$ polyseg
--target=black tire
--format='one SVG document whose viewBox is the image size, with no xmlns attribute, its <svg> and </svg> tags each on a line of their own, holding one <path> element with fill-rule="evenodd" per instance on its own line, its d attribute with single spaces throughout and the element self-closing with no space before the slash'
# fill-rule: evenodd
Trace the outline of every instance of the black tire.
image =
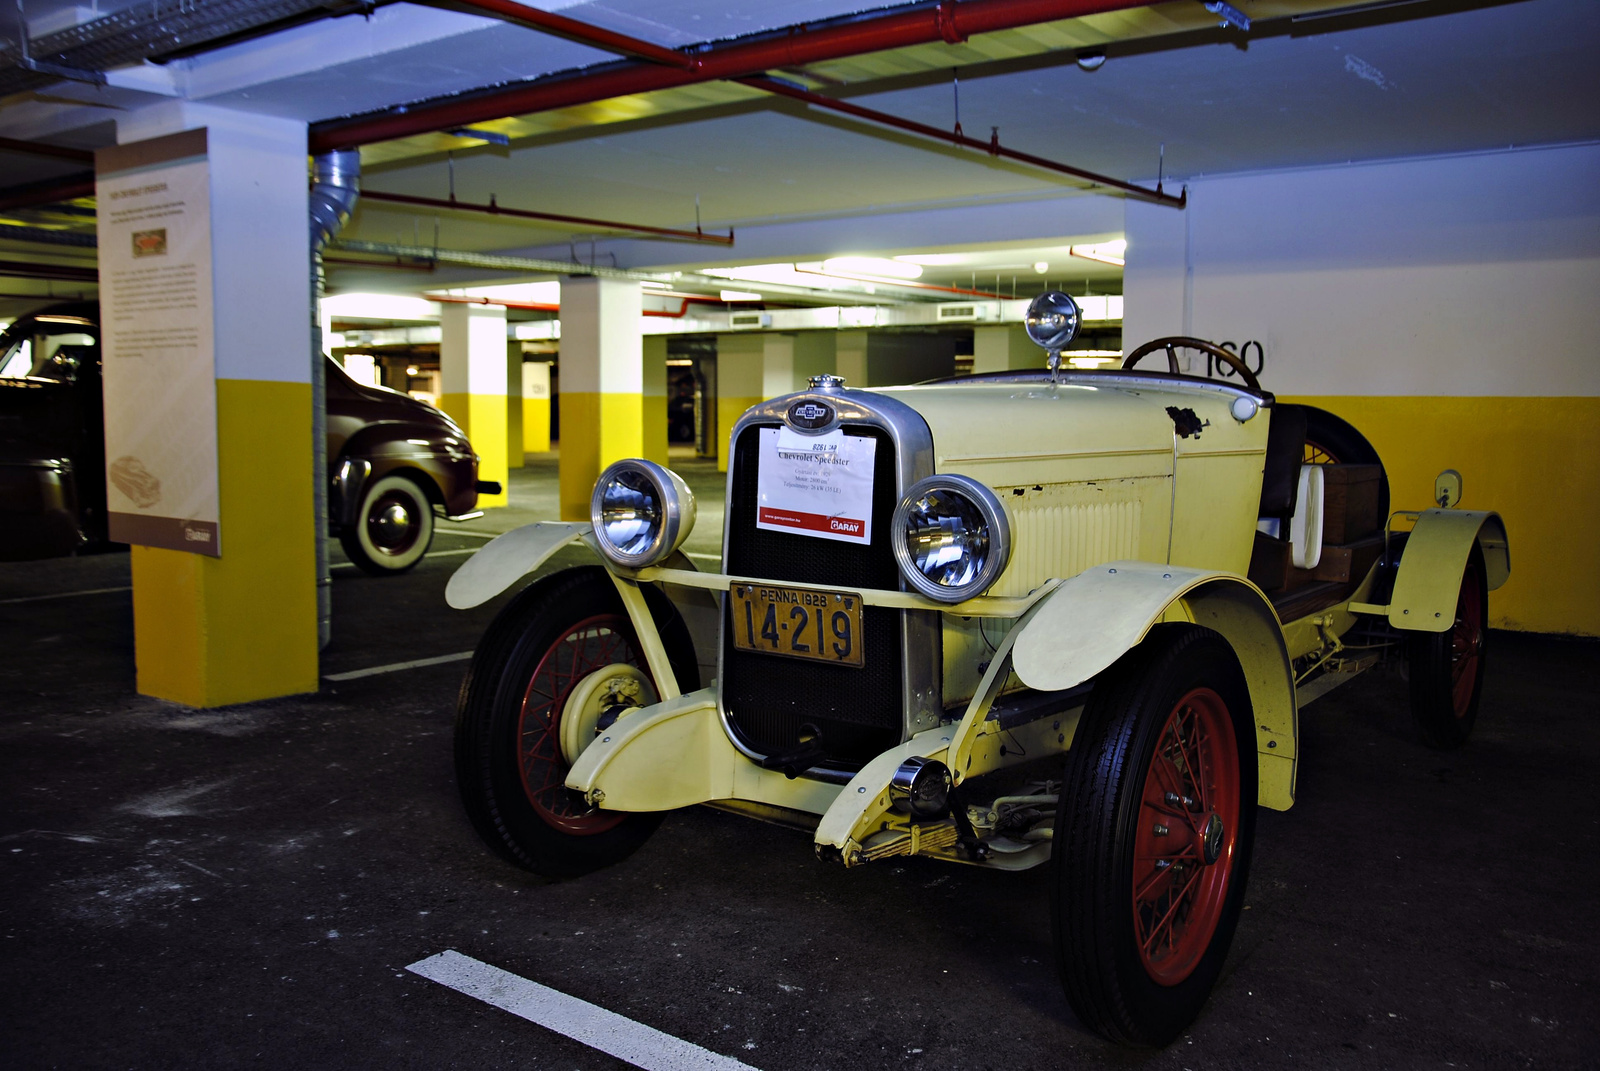
<svg viewBox="0 0 1600 1071">
<path fill-rule="evenodd" d="M 1303 458 L 1305 463 L 1374 464 L 1382 467 L 1381 458 L 1363 434 L 1343 419 L 1328 411 L 1308 405 L 1299 405 L 1307 419 L 1306 443 Z M 1382 521 L 1386 521 L 1389 514 L 1390 492 L 1386 470 L 1380 479 L 1379 502 L 1379 514 Z"/>
<path fill-rule="evenodd" d="M 371 482 L 364 490 L 358 518 L 354 525 L 340 534 L 341 545 L 352 562 L 365 572 L 377 576 L 392 575 L 410 570 L 422 559 L 431 544 L 435 527 L 433 508 L 427 495 L 417 482 L 404 475 L 392 474 Z"/>
<path fill-rule="evenodd" d="M 571 878 L 618 862 L 634 852 L 660 824 L 662 813 L 602 812 L 562 785 L 568 768 L 559 751 L 561 709 L 572 688 L 588 671 L 585 666 L 628 661 L 649 673 L 614 583 L 602 567 L 583 567 L 545 577 L 524 590 L 501 611 L 478 644 L 460 691 L 455 729 L 455 762 L 459 791 L 469 817 L 485 843 L 509 861 L 550 879 Z M 651 587 L 644 590 L 682 692 L 698 688 L 698 666 L 688 630 L 672 604 Z"/>
<path fill-rule="evenodd" d="M 1243 903 L 1252 851 L 1258 783 L 1252 708 L 1243 675 L 1230 645 L 1212 630 L 1186 625 L 1160 625 L 1097 680 L 1068 755 L 1056 821 L 1050 882 L 1052 925 L 1058 972 L 1069 1002 L 1084 1025 L 1116 1043 L 1163 1047 L 1179 1035 L 1198 1015 L 1222 970 Z M 1199 740 L 1194 726 L 1204 726 L 1208 735 L 1193 748 L 1201 762 L 1186 763 L 1174 743 Z M 1197 783 L 1182 772 L 1194 764 L 1204 771 Z"/>
<path fill-rule="evenodd" d="M 1443 750 L 1458 748 L 1469 738 L 1478 712 L 1487 653 L 1487 593 L 1486 570 L 1481 548 L 1474 545 L 1463 574 L 1453 627 L 1443 633 L 1411 632 L 1406 635 L 1412 712 L 1426 745 Z"/>
</svg>

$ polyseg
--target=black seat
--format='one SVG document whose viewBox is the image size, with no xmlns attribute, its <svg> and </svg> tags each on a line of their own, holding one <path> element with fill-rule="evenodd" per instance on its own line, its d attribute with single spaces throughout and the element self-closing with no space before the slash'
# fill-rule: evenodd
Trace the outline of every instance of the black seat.
<svg viewBox="0 0 1600 1071">
<path fill-rule="evenodd" d="M 1302 406 L 1279 403 L 1271 406 L 1269 431 L 1265 461 L 1259 515 L 1263 517 L 1288 518 L 1294 513 L 1307 432 L 1307 416 Z"/>
</svg>

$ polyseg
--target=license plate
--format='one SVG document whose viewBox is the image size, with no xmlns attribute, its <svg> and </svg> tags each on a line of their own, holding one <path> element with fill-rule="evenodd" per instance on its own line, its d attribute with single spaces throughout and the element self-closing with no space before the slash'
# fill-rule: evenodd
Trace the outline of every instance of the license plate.
<svg viewBox="0 0 1600 1071">
<path fill-rule="evenodd" d="M 861 598 L 857 594 L 819 589 L 771 585 L 733 584 L 730 591 L 734 645 L 736 649 L 857 667 L 864 666 Z"/>
</svg>

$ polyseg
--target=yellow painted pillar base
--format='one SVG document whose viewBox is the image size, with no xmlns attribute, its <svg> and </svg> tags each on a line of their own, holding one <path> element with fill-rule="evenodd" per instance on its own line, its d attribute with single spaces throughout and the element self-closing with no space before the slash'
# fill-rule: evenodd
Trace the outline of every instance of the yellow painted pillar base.
<svg viewBox="0 0 1600 1071">
<path fill-rule="evenodd" d="M 559 396 L 561 436 L 561 454 L 559 487 L 561 520 L 588 521 L 590 501 L 595 481 L 605 467 L 618 460 L 643 456 L 643 400 L 640 394 L 577 392 L 562 391 Z"/>
<path fill-rule="evenodd" d="M 314 691 L 318 688 L 317 606 L 309 440 L 304 434 L 311 408 L 311 387 L 305 383 L 217 380 L 221 558 L 139 546 L 131 547 L 137 688 L 144 694 L 200 708 Z"/>
<path fill-rule="evenodd" d="M 732 431 L 739 418 L 747 409 L 764 401 L 762 397 L 719 397 L 717 399 L 717 426 L 719 430 L 719 446 L 717 458 L 717 468 L 719 472 L 728 472 L 732 453 L 731 444 Z"/>
<path fill-rule="evenodd" d="M 523 423 L 523 452 L 528 453 L 541 453 L 551 450 L 550 435 L 550 401 L 548 397 L 536 398 L 523 397 L 522 401 Z"/>
<path fill-rule="evenodd" d="M 479 457 L 478 479 L 499 482 L 504 490 L 498 495 L 479 494 L 477 508 L 505 507 L 509 502 L 508 488 L 509 458 L 507 436 L 507 400 L 505 395 L 448 393 L 441 396 L 440 408 L 463 428 Z"/>
</svg>

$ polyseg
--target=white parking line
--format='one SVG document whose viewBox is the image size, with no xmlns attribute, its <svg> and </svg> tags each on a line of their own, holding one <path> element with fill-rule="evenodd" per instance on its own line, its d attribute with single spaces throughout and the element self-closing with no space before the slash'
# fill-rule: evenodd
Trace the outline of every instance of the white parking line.
<svg viewBox="0 0 1600 1071">
<path fill-rule="evenodd" d="M 71 597 L 132 591 L 131 586 L 122 586 L 97 589 L 92 589 L 15 598 L 0 600 L 0 605 L 25 603 Z"/>
<path fill-rule="evenodd" d="M 481 548 L 476 547 L 436 551 L 432 551 L 424 555 L 425 558 L 470 554 L 474 554 Z M 330 565 L 330 569 L 341 569 L 356 568 L 356 564 L 349 562 L 341 562 Z"/>
<path fill-rule="evenodd" d="M 752 1066 L 693 1044 L 600 1007 L 450 950 L 411 964 L 406 969 L 648 1071 L 757 1071 Z"/>
<path fill-rule="evenodd" d="M 409 669 L 442 664 L 470 659 L 473 654 L 472 650 L 457 653 L 408 661 L 333 674 L 324 675 L 323 680 L 340 682 Z"/>
</svg>

